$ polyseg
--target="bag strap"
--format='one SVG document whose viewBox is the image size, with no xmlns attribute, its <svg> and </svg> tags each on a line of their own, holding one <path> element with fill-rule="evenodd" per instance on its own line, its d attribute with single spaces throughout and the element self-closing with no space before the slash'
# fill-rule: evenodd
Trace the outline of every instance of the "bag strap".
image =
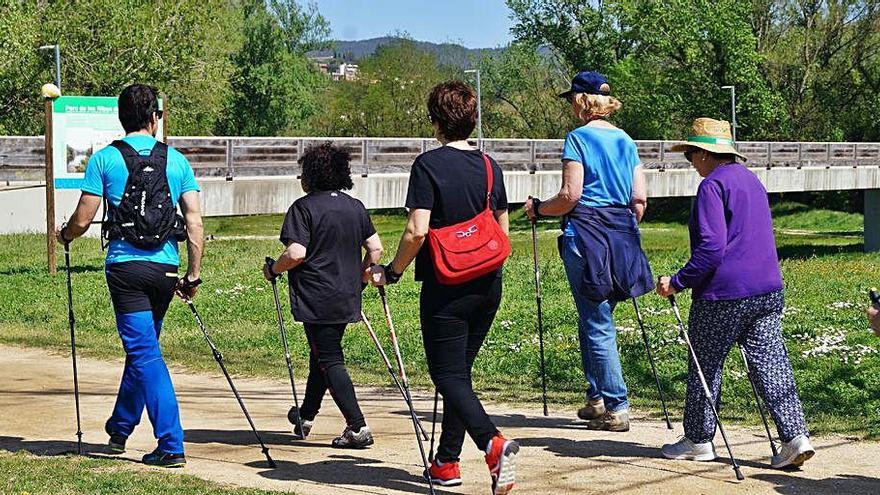
<svg viewBox="0 0 880 495">
<path fill-rule="evenodd" d="M 483 160 L 484 162 L 487 175 L 487 182 L 486 205 L 486 210 L 489 210 L 491 205 L 490 198 L 491 200 L 491 193 L 493 188 L 494 176 L 490 161 L 488 155 L 484 153 L 482 153 Z"/>
<path fill-rule="evenodd" d="M 131 167 L 134 159 L 138 158 L 140 156 L 138 152 L 129 144 L 122 140 L 114 140 L 110 145 L 118 150 L 122 156 L 125 163 L 131 173 Z"/>
<path fill-rule="evenodd" d="M 152 150 L 151 151 L 150 157 L 155 160 L 159 160 L 157 161 L 164 164 L 167 163 L 168 145 L 161 141 L 157 141 Z"/>
</svg>

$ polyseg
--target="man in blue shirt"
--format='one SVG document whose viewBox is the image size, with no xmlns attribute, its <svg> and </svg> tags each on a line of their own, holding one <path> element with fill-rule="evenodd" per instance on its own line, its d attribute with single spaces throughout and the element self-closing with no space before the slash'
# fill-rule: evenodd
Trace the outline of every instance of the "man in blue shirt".
<svg viewBox="0 0 880 495">
<path fill-rule="evenodd" d="M 194 298 L 199 279 L 204 240 L 198 189 L 191 166 L 183 155 L 168 147 L 166 172 L 172 203 L 182 211 L 186 225 L 187 271 L 183 278 L 178 278 L 179 257 L 177 241 L 172 236 L 156 249 L 139 249 L 123 239 L 111 239 L 108 248 L 105 271 L 116 317 L 117 327 L 126 355 L 125 369 L 113 413 L 105 425 L 111 449 L 119 453 L 124 451 L 126 441 L 146 409 L 158 442 L 156 450 L 144 456 L 144 463 L 168 467 L 184 466 L 183 434 L 175 392 L 158 341 L 164 316 L 176 290 L 188 298 Z M 108 146 L 95 153 L 88 162 L 79 202 L 67 226 L 56 233 L 59 241 L 67 245 L 87 230 L 104 198 L 118 207 L 126 190 L 129 173 L 123 154 L 115 146 Z M 123 141 L 143 156 L 149 155 L 157 144 L 156 135 L 163 114 L 158 105 L 158 91 L 150 86 L 135 84 L 124 89 L 118 100 L 119 119 L 126 133 Z"/>
</svg>

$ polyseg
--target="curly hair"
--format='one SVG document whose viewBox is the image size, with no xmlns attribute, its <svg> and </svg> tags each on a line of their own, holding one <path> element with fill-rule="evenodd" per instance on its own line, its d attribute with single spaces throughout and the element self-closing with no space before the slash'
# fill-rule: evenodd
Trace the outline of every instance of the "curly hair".
<svg viewBox="0 0 880 495">
<path fill-rule="evenodd" d="M 430 92 L 427 105 L 430 119 L 432 123 L 437 123 L 442 136 L 451 141 L 455 141 L 467 139 L 476 127 L 477 117 L 477 99 L 473 88 L 461 81 L 449 81 L 436 85 Z"/>
<path fill-rule="evenodd" d="M 298 162 L 302 167 L 301 178 L 304 188 L 308 192 L 346 190 L 353 188 L 350 166 L 350 154 L 343 149 L 332 145 L 329 141 L 325 143 L 308 147 Z"/>
</svg>

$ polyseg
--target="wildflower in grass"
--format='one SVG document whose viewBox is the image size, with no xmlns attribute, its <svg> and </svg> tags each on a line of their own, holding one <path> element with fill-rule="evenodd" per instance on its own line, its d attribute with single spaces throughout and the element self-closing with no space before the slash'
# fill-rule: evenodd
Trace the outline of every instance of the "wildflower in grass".
<svg viewBox="0 0 880 495">
<path fill-rule="evenodd" d="M 831 304 L 827 306 L 829 309 L 847 309 L 852 308 L 856 306 L 856 304 L 848 301 L 839 301 Z"/>
</svg>

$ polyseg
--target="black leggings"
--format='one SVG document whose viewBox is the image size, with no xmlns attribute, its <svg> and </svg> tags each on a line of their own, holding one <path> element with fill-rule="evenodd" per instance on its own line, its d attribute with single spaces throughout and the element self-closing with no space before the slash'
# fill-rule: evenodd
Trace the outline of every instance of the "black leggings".
<svg viewBox="0 0 880 495">
<path fill-rule="evenodd" d="M 473 390 L 471 372 L 474 361 L 492 324 L 501 300 L 502 278 L 494 274 L 457 286 L 444 286 L 430 280 L 423 282 L 420 298 L 420 317 L 424 344 L 429 371 L 436 388 L 443 397 L 443 414 L 442 431 L 437 452 L 437 459 L 442 462 L 458 461 L 466 431 L 482 452 L 497 430 Z"/>
<path fill-rule="evenodd" d="M 325 324 L 303 323 L 310 348 L 310 367 L 305 396 L 301 409 L 301 418 L 312 421 L 319 412 L 324 393 L 328 390 L 345 419 L 348 427 L 356 431 L 366 425 L 364 416 L 358 404 L 353 385 L 345 366 L 341 341 L 347 324 Z"/>
</svg>

